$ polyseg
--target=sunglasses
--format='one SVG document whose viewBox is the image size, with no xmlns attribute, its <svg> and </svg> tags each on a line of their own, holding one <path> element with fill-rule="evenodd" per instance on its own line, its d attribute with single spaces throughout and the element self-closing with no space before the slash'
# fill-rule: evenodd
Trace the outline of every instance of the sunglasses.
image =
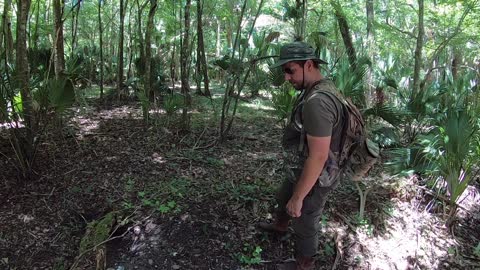
<svg viewBox="0 0 480 270">
<path fill-rule="evenodd" d="M 294 70 L 290 69 L 292 68 L 286 67 L 288 68 L 284 68 L 283 71 L 283 72 L 287 74 L 292 75 L 294 74 Z"/>
</svg>

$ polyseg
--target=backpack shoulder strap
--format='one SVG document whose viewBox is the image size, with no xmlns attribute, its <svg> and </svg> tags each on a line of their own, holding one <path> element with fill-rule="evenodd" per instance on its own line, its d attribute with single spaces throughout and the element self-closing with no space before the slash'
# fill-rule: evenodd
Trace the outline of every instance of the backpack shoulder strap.
<svg viewBox="0 0 480 270">
<path fill-rule="evenodd" d="M 340 144 L 342 147 L 344 144 L 344 135 L 346 131 L 346 126 L 347 128 L 346 122 L 348 115 L 347 102 L 340 93 L 336 93 L 325 89 L 321 89 L 320 87 L 315 87 L 320 84 L 333 83 L 328 80 L 320 80 L 314 84 L 310 93 L 305 93 L 303 104 L 308 101 L 314 97 L 318 95 L 322 95 L 328 96 L 331 100 L 335 102 L 335 100 L 339 101 L 342 105 L 342 109 L 344 117 L 344 121 L 341 132 L 342 138 Z M 302 124 L 301 132 L 300 141 L 298 149 L 301 154 L 305 150 L 306 134 L 305 130 Z M 303 121 L 303 105 L 302 107 L 302 123 Z"/>
</svg>

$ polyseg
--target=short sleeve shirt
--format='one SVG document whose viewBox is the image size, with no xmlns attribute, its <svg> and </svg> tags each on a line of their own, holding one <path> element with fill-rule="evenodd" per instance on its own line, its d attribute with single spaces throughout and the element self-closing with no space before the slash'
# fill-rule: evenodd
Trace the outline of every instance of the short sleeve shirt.
<svg viewBox="0 0 480 270">
<path fill-rule="evenodd" d="M 342 110 L 342 105 L 339 100 L 326 93 L 319 92 L 315 92 L 315 90 L 329 91 L 335 93 L 335 88 L 332 82 L 327 80 L 323 80 L 307 93 L 303 109 L 303 123 L 305 131 L 308 135 L 318 137 L 324 137 L 333 136 L 333 128 L 338 125 L 338 123 L 342 122 L 343 117 Z"/>
<path fill-rule="evenodd" d="M 337 91 L 332 81 L 324 79 L 319 82 L 311 89 L 307 90 L 307 92 L 299 97 L 300 99 L 293 111 L 289 122 L 284 132 L 283 142 L 284 150 L 284 160 L 288 167 L 302 167 L 305 158 L 298 151 L 301 135 L 302 126 L 308 135 L 318 137 L 325 137 L 332 136 L 332 144 L 338 143 L 334 132 L 341 129 L 335 129 L 341 123 L 343 123 L 343 108 L 341 102 L 336 98 L 326 93 L 318 92 L 318 90 L 324 91 L 328 91 L 334 94 Z"/>
</svg>

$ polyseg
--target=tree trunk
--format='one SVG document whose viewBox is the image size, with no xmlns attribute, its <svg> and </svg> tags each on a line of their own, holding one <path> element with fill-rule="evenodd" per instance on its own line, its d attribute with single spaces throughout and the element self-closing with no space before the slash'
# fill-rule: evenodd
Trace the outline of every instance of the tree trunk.
<svg viewBox="0 0 480 270">
<path fill-rule="evenodd" d="M 305 39 L 305 35 L 307 16 L 307 10 L 306 5 L 307 0 L 296 0 L 296 8 L 297 12 L 301 13 L 302 15 L 300 19 L 298 18 L 299 17 L 295 18 L 296 33 L 295 40 L 297 40 L 301 41 Z"/>
<path fill-rule="evenodd" d="M 197 84 L 199 84 L 197 87 L 197 91 L 201 93 L 201 78 L 203 75 L 204 83 L 204 90 L 203 95 L 208 96 L 212 96 L 209 89 L 209 85 L 208 70 L 205 52 L 204 40 L 203 31 L 203 22 L 202 18 L 203 14 L 203 0 L 197 0 L 197 33 L 198 37 L 197 52 L 197 77 L 199 78 Z"/>
<path fill-rule="evenodd" d="M 63 19 L 62 21 L 64 4 L 62 0 L 54 0 L 53 4 L 54 10 L 55 21 L 54 50 L 54 64 L 55 76 L 57 79 L 63 76 L 63 72 L 65 68 L 64 49 Z"/>
<path fill-rule="evenodd" d="M 452 67 L 452 77 L 454 81 L 457 81 L 459 77 L 458 74 L 459 69 L 462 59 L 462 55 L 461 50 L 457 48 L 453 48 L 453 59 L 451 63 Z"/>
<path fill-rule="evenodd" d="M 32 39 L 33 47 L 35 49 L 37 48 L 39 35 L 38 32 L 40 16 L 40 3 L 43 1 L 37 1 L 37 6 L 35 20 L 35 27 Z M 45 2 L 43 6 L 45 10 Z"/>
<path fill-rule="evenodd" d="M 144 44 L 142 29 L 142 16 L 143 10 L 146 6 L 146 4 L 150 1 L 146 1 L 141 7 L 139 1 L 140 0 L 136 0 L 137 5 L 138 9 L 137 16 L 137 33 L 138 45 L 140 53 L 140 61 L 141 63 L 145 63 L 145 48 L 146 48 Z"/>
<path fill-rule="evenodd" d="M 185 129 L 189 130 L 188 108 L 190 107 L 191 101 L 190 92 L 190 88 L 188 80 L 189 78 L 188 65 L 189 61 L 188 48 L 189 43 L 190 15 L 191 0 L 186 0 L 184 16 L 184 30 L 182 43 L 181 54 L 181 92 L 184 96 L 184 101 L 185 99 L 184 106 L 182 112 L 183 124 Z"/>
<path fill-rule="evenodd" d="M 221 53 L 221 21 L 217 16 L 216 21 L 217 25 L 216 42 L 216 56 L 217 58 L 220 57 Z"/>
<path fill-rule="evenodd" d="M 72 10 L 72 38 L 71 53 L 73 56 L 76 46 L 76 40 L 78 29 L 78 20 L 80 9 L 81 4 L 81 0 L 77 0 L 79 1 L 76 4 L 76 10 L 74 13 Z"/>
<path fill-rule="evenodd" d="M 128 35 L 129 39 L 128 37 L 127 53 L 128 62 L 127 65 L 128 66 L 127 73 L 127 81 L 133 76 L 132 73 L 132 63 L 134 51 L 133 44 L 133 40 L 136 39 L 133 32 L 132 31 L 132 26 L 131 28 L 132 23 L 131 19 L 132 17 L 132 13 L 133 5 L 131 5 L 128 18 Z"/>
<path fill-rule="evenodd" d="M 4 7 L 4 10 L 2 15 L 2 19 L 0 31 L 1 31 L 0 36 L 0 53 L 4 50 L 5 50 L 7 59 L 7 62 L 12 63 L 13 63 L 14 60 L 13 55 L 14 48 L 13 38 L 11 30 L 10 12 L 11 4 L 12 4 L 11 0 L 6 0 Z"/>
<path fill-rule="evenodd" d="M 6 1 L 2 15 L 2 19 L 0 23 L 0 54 L 3 52 L 4 48 L 6 49 L 6 42 L 4 42 L 4 37 L 7 36 L 3 34 L 7 32 L 6 29 L 6 28 L 9 23 L 9 13 L 11 2 L 11 0 L 6 0 Z"/>
<path fill-rule="evenodd" d="M 102 1 L 98 1 L 98 13 L 99 33 L 99 37 L 100 57 L 100 99 L 103 99 L 104 89 L 103 90 L 104 76 L 104 69 L 103 50 L 103 29 L 101 11 Z"/>
<path fill-rule="evenodd" d="M 35 21 L 33 21 L 30 17 L 29 22 L 28 33 L 34 33 L 29 35 L 28 36 L 28 48 L 36 48 L 37 44 L 34 43 L 38 41 L 39 16 L 40 14 L 40 5 L 41 1 L 37 1 L 36 6 L 31 10 L 32 14 L 35 13 Z"/>
<path fill-rule="evenodd" d="M 344 43 L 344 45 L 346 49 L 349 61 L 351 67 L 354 71 L 356 68 L 356 53 L 353 44 L 348 23 L 340 5 L 331 1 L 333 2 L 331 2 L 335 10 L 335 16 L 337 19 L 340 30 Z"/>
<path fill-rule="evenodd" d="M 16 40 L 16 64 L 15 62 L 17 77 L 17 83 L 20 89 L 22 99 L 23 115 L 26 129 L 25 138 L 25 143 L 21 144 L 21 146 L 24 152 L 27 163 L 33 162 L 34 148 L 34 137 L 36 133 L 36 126 L 33 113 L 32 98 L 29 86 L 29 73 L 27 49 L 27 30 L 26 32 L 29 11 L 31 2 L 30 0 L 17 1 L 17 17 Z M 32 168 L 29 164 L 27 168 Z"/>
<path fill-rule="evenodd" d="M 373 67 L 374 66 L 375 56 L 375 44 L 374 21 L 374 0 L 366 0 L 366 8 L 367 24 L 366 28 L 367 34 L 367 39 L 366 50 Z M 374 84 L 373 72 L 371 68 L 368 68 L 366 76 L 366 95 L 365 99 L 367 103 L 367 107 L 369 107 L 374 99 L 374 91 L 373 82 Z"/>
<path fill-rule="evenodd" d="M 147 25 L 145 37 L 145 77 L 144 81 L 145 89 L 145 95 L 151 100 L 153 100 L 154 94 L 152 87 L 152 83 L 151 60 L 151 38 L 154 27 L 154 16 L 156 11 L 157 5 L 157 0 L 150 0 L 150 9 L 149 11 Z M 148 119 L 148 112 L 144 112 L 144 119 Z"/>
<path fill-rule="evenodd" d="M 418 32 L 415 53 L 415 63 L 414 68 L 413 81 L 412 98 L 415 98 L 417 93 L 420 89 L 420 71 L 422 63 L 423 38 L 424 38 L 424 0 L 418 0 L 419 9 L 418 14 Z"/>
<path fill-rule="evenodd" d="M 117 38 L 116 34 L 117 34 L 118 29 L 115 28 L 115 24 L 113 20 L 111 20 L 109 24 L 106 24 L 110 27 L 109 28 L 107 33 L 110 34 L 108 39 L 107 37 L 106 42 L 106 47 L 110 49 L 107 55 L 108 63 L 107 83 L 107 85 L 109 81 L 112 85 L 116 80 L 116 76 L 112 76 L 115 74 L 113 65 L 113 60 L 117 51 L 117 48 L 115 47 L 118 43 L 114 42 Z M 116 9 L 116 5 L 112 3 L 111 8 L 112 6 L 111 14 L 115 14 L 117 13 Z"/>
<path fill-rule="evenodd" d="M 225 23 L 226 31 L 226 36 L 227 44 L 228 48 L 233 49 L 233 32 L 232 28 L 231 23 L 228 19 Z"/>
<path fill-rule="evenodd" d="M 124 44 L 124 30 L 125 8 L 126 5 L 128 5 L 128 0 L 126 0 L 126 2 L 124 6 L 124 0 L 120 0 L 120 22 L 118 50 L 118 54 L 117 85 L 117 90 L 119 94 L 121 93 L 123 86 L 122 88 L 123 82 L 123 64 L 124 60 L 123 56 Z"/>
</svg>

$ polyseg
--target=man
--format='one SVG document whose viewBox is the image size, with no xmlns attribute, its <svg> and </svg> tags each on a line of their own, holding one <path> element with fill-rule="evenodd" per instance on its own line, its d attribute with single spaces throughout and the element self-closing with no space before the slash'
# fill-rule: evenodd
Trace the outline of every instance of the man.
<svg viewBox="0 0 480 270">
<path fill-rule="evenodd" d="M 285 80 L 289 81 L 296 89 L 302 91 L 297 100 L 287 126 L 284 132 L 283 143 L 285 154 L 285 163 L 287 171 L 287 178 L 277 192 L 277 198 L 278 208 L 276 209 L 273 223 L 260 223 L 259 227 L 264 230 L 276 233 L 282 234 L 287 232 L 290 221 L 296 238 L 296 263 L 289 266 L 285 264 L 284 269 L 314 269 L 315 263 L 314 257 L 318 250 L 318 241 L 319 223 L 328 194 L 338 185 L 340 170 L 337 165 L 341 142 L 341 134 L 344 123 L 345 113 L 341 101 L 336 97 L 338 93 L 333 83 L 322 75 L 318 65 L 327 63 L 317 57 L 313 48 L 305 42 L 294 42 L 285 45 L 281 48 L 279 61 L 270 68 L 280 67 L 283 69 Z"/>
</svg>

